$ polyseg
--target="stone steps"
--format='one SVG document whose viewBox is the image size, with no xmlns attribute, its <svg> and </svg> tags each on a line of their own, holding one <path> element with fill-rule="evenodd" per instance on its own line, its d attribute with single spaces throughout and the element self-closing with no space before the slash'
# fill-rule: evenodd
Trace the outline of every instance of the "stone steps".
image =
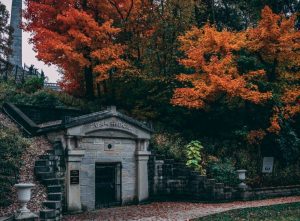
<svg viewBox="0 0 300 221">
<path fill-rule="evenodd" d="M 56 217 L 56 211 L 52 209 L 43 209 L 45 210 L 41 210 L 40 213 L 40 220 L 52 220 L 53 218 L 53 221 Z"/>
<path fill-rule="evenodd" d="M 62 185 L 64 182 L 64 178 L 60 178 L 54 177 L 52 178 L 44 179 L 43 182 L 44 183 L 48 186 L 49 185 Z"/>
<path fill-rule="evenodd" d="M 63 194 L 60 192 L 57 192 L 53 193 L 48 193 L 48 200 L 58 201 L 62 201 L 63 197 Z"/>
<path fill-rule="evenodd" d="M 51 150 L 47 150 L 46 154 L 41 156 L 35 163 L 35 174 L 40 181 L 47 187 L 48 197 L 47 195 L 47 200 L 43 202 L 44 209 L 40 211 L 40 221 L 60 221 L 62 217 L 62 212 L 64 196 L 63 191 L 64 193 L 64 169 L 62 165 L 64 165 L 64 161 L 63 154 L 64 152 L 62 148 L 61 143 L 56 142 Z"/>
<path fill-rule="evenodd" d="M 48 187 L 47 185 L 47 189 L 48 193 L 61 193 L 63 189 L 61 185 L 49 185 Z"/>
<path fill-rule="evenodd" d="M 61 201 L 54 201 L 48 200 L 43 202 L 43 206 L 47 207 L 47 208 L 56 210 L 61 208 L 62 206 Z"/>
</svg>

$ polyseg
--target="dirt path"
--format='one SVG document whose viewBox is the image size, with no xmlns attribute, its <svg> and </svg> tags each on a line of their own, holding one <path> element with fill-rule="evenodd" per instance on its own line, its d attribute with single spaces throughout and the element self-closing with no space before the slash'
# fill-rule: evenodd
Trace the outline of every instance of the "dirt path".
<svg viewBox="0 0 300 221">
<path fill-rule="evenodd" d="M 129 206 L 115 208 L 103 209 L 92 212 L 82 214 L 74 216 L 66 216 L 63 221 L 119 221 L 123 220 L 138 221 L 182 221 L 200 217 L 212 214 L 240 208 L 256 207 L 263 206 L 279 204 L 296 202 L 300 202 L 300 196 L 296 196 L 294 197 L 286 197 L 271 199 L 255 201 L 241 202 L 241 201 L 226 203 L 214 204 L 198 203 L 176 202 L 165 202 L 153 203 L 145 205 Z"/>
</svg>

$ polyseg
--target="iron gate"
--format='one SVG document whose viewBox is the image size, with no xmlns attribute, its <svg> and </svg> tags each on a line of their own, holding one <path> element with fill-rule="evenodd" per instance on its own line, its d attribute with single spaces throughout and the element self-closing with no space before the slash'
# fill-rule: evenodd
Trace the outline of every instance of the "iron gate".
<svg viewBox="0 0 300 221">
<path fill-rule="evenodd" d="M 121 163 L 96 163 L 95 174 L 95 207 L 98 208 L 117 206 L 121 205 L 122 200 L 121 199 Z"/>
</svg>

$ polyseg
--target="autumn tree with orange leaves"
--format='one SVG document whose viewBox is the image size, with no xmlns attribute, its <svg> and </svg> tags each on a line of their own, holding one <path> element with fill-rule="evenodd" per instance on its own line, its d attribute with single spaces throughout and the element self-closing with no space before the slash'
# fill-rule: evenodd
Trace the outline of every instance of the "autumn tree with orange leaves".
<svg viewBox="0 0 300 221">
<path fill-rule="evenodd" d="M 224 98 L 230 103 L 233 99 L 239 99 L 243 101 L 262 105 L 273 100 L 273 115 L 270 120 L 271 124 L 267 131 L 277 133 L 280 131 L 280 119 L 285 118 L 291 118 L 300 113 L 300 92 L 299 87 L 300 73 L 299 69 L 300 65 L 300 33 L 295 26 L 295 15 L 288 18 L 273 13 L 269 7 L 265 7 L 262 11 L 262 16 L 257 26 L 240 32 L 234 32 L 227 30 L 218 31 L 214 26 L 206 25 L 201 28 L 194 28 L 179 38 L 181 45 L 181 49 L 185 54 L 186 58 L 180 59 L 180 63 L 188 69 L 192 70 L 194 74 L 182 74 L 176 77 L 184 86 L 175 90 L 172 102 L 175 105 L 184 106 L 189 108 L 208 109 L 210 104 Z M 255 67 L 246 71 L 241 71 L 238 62 L 240 53 L 243 49 L 257 58 L 261 65 L 259 68 Z M 269 86 L 266 87 L 261 86 L 263 82 Z"/>
<path fill-rule="evenodd" d="M 123 58 L 125 46 L 117 42 L 117 37 L 121 30 L 119 27 L 114 26 L 111 14 L 109 13 L 115 12 L 115 17 L 119 17 L 123 23 L 127 21 L 130 15 L 135 9 L 132 1 L 128 0 L 112 1 L 76 1 L 72 0 L 62 1 L 54 1 L 26 0 L 27 8 L 24 15 L 27 21 L 24 27 L 26 31 L 32 32 L 31 41 L 37 54 L 37 58 L 47 63 L 56 65 L 63 70 L 63 78 L 61 85 L 68 91 L 73 91 L 84 87 L 87 98 L 93 98 L 94 92 L 95 84 L 109 78 L 111 73 L 117 75 L 123 72 L 129 64 Z"/>
</svg>

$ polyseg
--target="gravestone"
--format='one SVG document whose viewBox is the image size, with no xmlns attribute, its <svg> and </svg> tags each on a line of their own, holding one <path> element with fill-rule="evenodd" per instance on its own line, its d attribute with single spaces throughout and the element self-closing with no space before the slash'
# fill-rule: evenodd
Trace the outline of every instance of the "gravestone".
<svg viewBox="0 0 300 221">
<path fill-rule="evenodd" d="M 263 160 L 263 164 L 262 173 L 272 173 L 273 171 L 274 157 L 264 157 Z"/>
</svg>

